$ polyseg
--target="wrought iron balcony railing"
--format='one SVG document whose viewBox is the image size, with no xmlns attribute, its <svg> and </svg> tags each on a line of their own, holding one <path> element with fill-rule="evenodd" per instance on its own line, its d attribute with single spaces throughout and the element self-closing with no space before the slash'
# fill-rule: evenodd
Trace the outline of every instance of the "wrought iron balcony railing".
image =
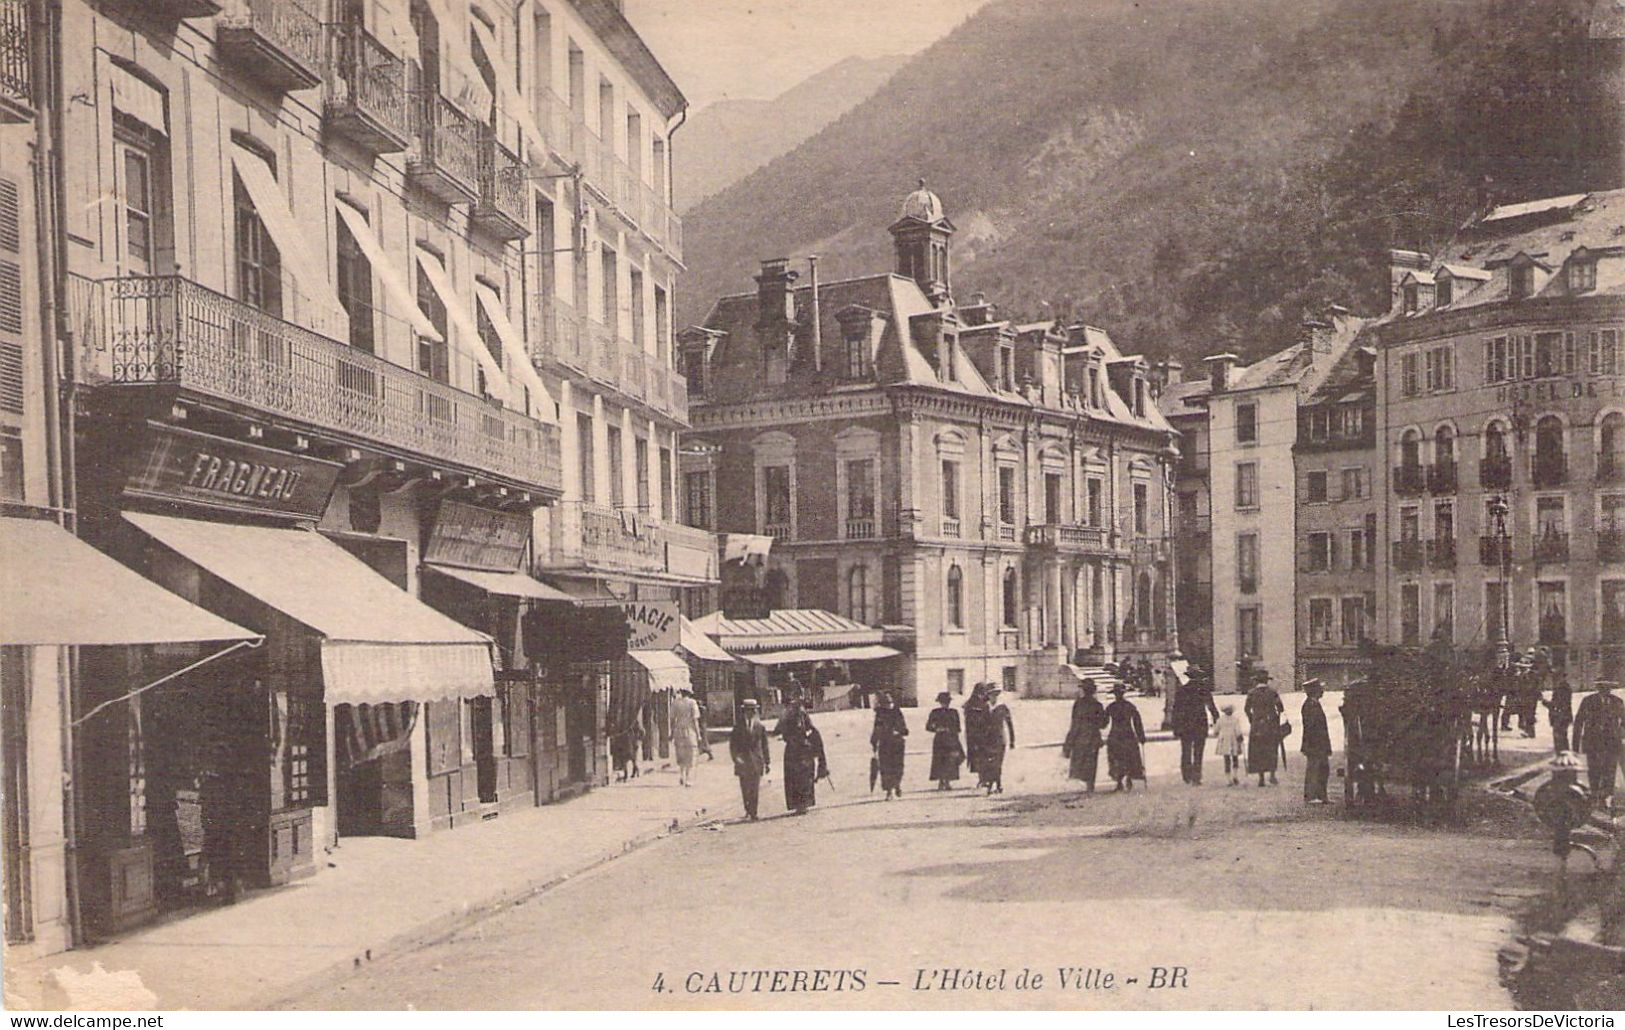
<svg viewBox="0 0 1625 1030">
<path fill-rule="evenodd" d="M 1511 539 L 1494 536 L 1479 536 L 1479 560 L 1482 565 L 1499 569 L 1504 563 L 1510 564 L 1511 558 Z"/>
<path fill-rule="evenodd" d="M 275 90 L 288 91 L 310 88 L 321 82 L 323 39 L 320 10 L 316 0 L 238 0 L 234 14 L 221 21 L 217 36 L 223 67 L 239 70 Z"/>
<path fill-rule="evenodd" d="M 1625 561 L 1625 529 L 1613 528 L 1605 528 L 1597 534 L 1597 552 L 1599 560 L 1609 562 Z"/>
<path fill-rule="evenodd" d="M 617 508 L 571 500 L 552 506 L 552 549 L 538 562 L 543 568 L 642 573 L 666 573 L 697 581 L 714 581 L 716 577 L 716 539 L 709 531 L 658 519 L 630 507 Z"/>
<path fill-rule="evenodd" d="M 1481 488 L 1495 490 L 1502 490 L 1510 488 L 1512 477 L 1512 465 L 1510 457 L 1504 456 L 1492 456 L 1479 461 L 1479 480 Z"/>
<path fill-rule="evenodd" d="M 470 215 L 476 226 L 494 237 L 506 241 L 522 239 L 529 235 L 526 207 L 526 186 L 524 169 L 517 156 L 501 143 L 489 127 L 482 126 L 478 155 L 478 195 Z"/>
<path fill-rule="evenodd" d="M 1427 488 L 1429 493 L 1437 495 L 1449 495 L 1457 492 L 1457 463 L 1453 460 L 1435 462 L 1428 467 L 1427 482 Z"/>
<path fill-rule="evenodd" d="M 469 203 L 478 196 L 479 176 L 479 125 L 437 91 L 419 90 L 414 95 L 416 147 L 407 164 L 407 175 L 411 184 L 448 204 Z"/>
<path fill-rule="evenodd" d="M 1535 487 L 1544 488 L 1560 486 L 1567 482 L 1568 474 L 1567 463 L 1563 455 L 1537 455 L 1531 465 L 1531 478 Z"/>
<path fill-rule="evenodd" d="M 1424 563 L 1424 548 L 1422 540 L 1403 540 L 1392 542 L 1392 564 L 1397 570 L 1406 571 L 1413 571 L 1421 569 Z"/>
<path fill-rule="evenodd" d="M 72 298 L 94 374 L 114 388 L 167 387 L 264 412 L 358 444 L 507 479 L 542 492 L 561 491 L 561 459 L 557 428 L 278 318 L 188 280 L 171 276 L 118 278 L 95 282 L 76 278 Z"/>
<path fill-rule="evenodd" d="M 359 25 L 350 23 L 331 26 L 332 59 L 329 66 L 325 111 L 329 133 L 347 138 L 373 155 L 404 151 L 412 134 L 412 119 L 409 103 L 407 62 Z"/>
<path fill-rule="evenodd" d="M 30 44 L 32 28 L 30 17 L 32 5 L 28 0 L 0 0 L 0 107 L 12 109 L 19 113 L 31 111 L 34 103 Z"/>
<path fill-rule="evenodd" d="M 1570 553 L 1569 534 L 1560 532 L 1544 532 L 1536 535 L 1534 542 L 1533 551 L 1535 561 L 1543 563 L 1558 563 L 1567 561 Z"/>
<path fill-rule="evenodd" d="M 1625 454 L 1599 452 L 1597 456 L 1596 481 L 1600 483 L 1616 483 L 1625 482 Z"/>
<path fill-rule="evenodd" d="M 1455 568 L 1457 560 L 1456 555 L 1456 541 L 1452 538 L 1444 538 L 1427 541 L 1427 560 L 1430 568 L 1438 570 Z"/>
<path fill-rule="evenodd" d="M 1403 496 L 1417 496 L 1424 492 L 1425 486 L 1425 471 L 1423 466 L 1419 464 L 1400 464 L 1393 467 L 1394 487 L 1396 494 Z"/>
</svg>

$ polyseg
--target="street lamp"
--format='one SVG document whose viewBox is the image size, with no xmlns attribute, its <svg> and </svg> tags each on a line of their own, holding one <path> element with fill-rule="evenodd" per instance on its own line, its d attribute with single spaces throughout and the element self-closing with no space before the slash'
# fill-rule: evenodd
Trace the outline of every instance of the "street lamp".
<svg viewBox="0 0 1625 1030">
<path fill-rule="evenodd" d="M 1509 508 L 1505 496 L 1497 495 L 1489 500 L 1488 511 L 1492 520 L 1495 537 L 1499 551 L 1500 579 L 1500 603 L 1501 607 L 1497 645 L 1497 660 L 1500 667 L 1504 669 L 1511 666 L 1512 648 L 1509 637 L 1509 603 L 1511 564 L 1511 546 L 1506 520 Z"/>
</svg>

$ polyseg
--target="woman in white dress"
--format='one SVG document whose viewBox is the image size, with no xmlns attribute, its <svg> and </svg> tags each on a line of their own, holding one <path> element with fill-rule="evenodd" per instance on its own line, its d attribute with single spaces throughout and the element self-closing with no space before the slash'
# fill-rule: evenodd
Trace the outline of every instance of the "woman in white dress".
<svg viewBox="0 0 1625 1030">
<path fill-rule="evenodd" d="M 690 689 L 681 689 L 670 705 L 671 732 L 679 774 L 680 785 L 687 786 L 692 783 L 692 772 L 697 752 L 702 746 L 702 728 L 699 708 Z"/>
</svg>

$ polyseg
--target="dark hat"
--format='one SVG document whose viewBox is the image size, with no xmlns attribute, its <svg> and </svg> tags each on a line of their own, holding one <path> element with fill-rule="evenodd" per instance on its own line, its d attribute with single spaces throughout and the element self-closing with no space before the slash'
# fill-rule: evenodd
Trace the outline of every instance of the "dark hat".
<svg viewBox="0 0 1625 1030">
<path fill-rule="evenodd" d="M 940 703 L 946 704 L 951 702 L 952 696 L 950 692 L 946 691 L 943 691 L 936 695 L 936 700 Z"/>
<path fill-rule="evenodd" d="M 1253 671 L 1253 679 L 1258 683 L 1269 682 L 1272 678 L 1269 672 L 1265 669 L 1260 668 Z"/>
<path fill-rule="evenodd" d="M 1127 693 L 1127 686 L 1121 682 L 1117 682 L 1112 686 L 1111 691 L 1114 694 L 1121 696 Z"/>
<path fill-rule="evenodd" d="M 1096 691 L 1096 685 L 1094 679 L 1088 677 L 1080 679 L 1078 684 L 1079 688 L 1084 691 L 1092 693 Z"/>
<path fill-rule="evenodd" d="M 1317 690 L 1324 691 L 1324 682 L 1319 678 L 1310 678 L 1302 683 L 1301 689 L 1306 692 Z"/>
</svg>

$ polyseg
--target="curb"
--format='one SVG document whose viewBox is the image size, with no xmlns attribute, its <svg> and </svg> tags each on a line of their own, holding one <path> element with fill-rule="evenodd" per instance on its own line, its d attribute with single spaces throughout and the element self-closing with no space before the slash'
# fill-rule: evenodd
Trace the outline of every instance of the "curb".
<svg viewBox="0 0 1625 1030">
<path fill-rule="evenodd" d="M 536 878 L 492 894 L 457 911 L 430 918 L 407 930 L 398 933 L 346 960 L 335 961 L 326 968 L 252 996 L 232 1008 L 237 1011 L 257 1011 L 274 1010 L 300 996 L 335 986 L 377 961 L 445 938 L 465 927 L 600 868 L 620 858 L 681 833 L 726 820 L 723 816 L 697 814 L 686 819 L 674 818 L 668 827 L 645 832 L 624 841 L 618 850 L 602 850 L 563 871 Z"/>
</svg>

